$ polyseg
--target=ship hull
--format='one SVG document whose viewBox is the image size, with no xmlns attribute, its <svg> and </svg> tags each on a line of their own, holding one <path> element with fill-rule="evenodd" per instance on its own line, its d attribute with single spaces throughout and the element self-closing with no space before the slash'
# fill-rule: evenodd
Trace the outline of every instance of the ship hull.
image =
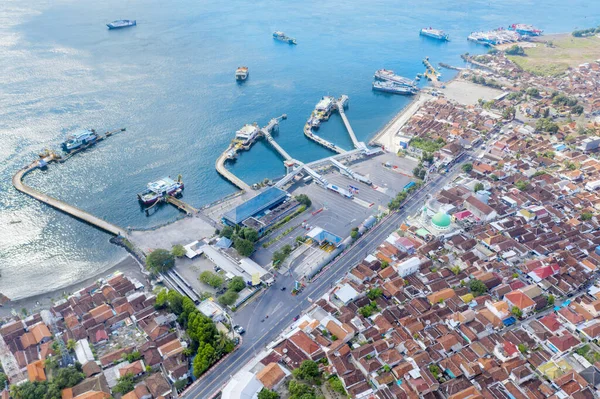
<svg viewBox="0 0 600 399">
<path fill-rule="evenodd" d="M 373 90 L 392 94 L 407 95 L 412 95 L 416 94 L 416 91 L 410 90 L 405 90 L 382 87 L 373 86 Z"/>
<path fill-rule="evenodd" d="M 144 198 L 145 195 L 150 193 L 150 191 L 146 191 L 138 194 L 138 198 L 139 202 L 145 206 L 149 206 L 154 204 L 159 200 L 161 196 L 157 194 L 151 197 L 146 197 Z M 167 191 L 167 194 L 171 196 L 175 195 L 179 192 L 184 189 L 184 184 L 182 183 L 177 187 Z"/>
<path fill-rule="evenodd" d="M 136 21 L 132 21 L 132 22 L 125 24 L 117 24 L 111 23 L 107 24 L 108 29 L 110 30 L 126 28 L 134 26 L 136 26 Z"/>
<path fill-rule="evenodd" d="M 441 35 L 427 32 L 421 31 L 420 34 L 421 36 L 425 36 L 430 38 L 442 41 L 449 41 L 449 35 L 445 34 L 446 35 Z"/>
</svg>

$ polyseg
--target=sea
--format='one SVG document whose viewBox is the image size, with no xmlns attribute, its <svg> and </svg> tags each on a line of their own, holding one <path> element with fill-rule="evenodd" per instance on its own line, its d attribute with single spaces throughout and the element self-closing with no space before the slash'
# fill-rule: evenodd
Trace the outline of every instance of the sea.
<svg viewBox="0 0 600 399">
<path fill-rule="evenodd" d="M 461 53 L 483 53 L 487 49 L 465 40 L 470 32 L 505 27 L 512 23 L 530 23 L 551 34 L 598 25 L 600 2 L 585 0 L 507 0 L 501 1 L 459 0 L 455 1 L 409 0 L 286 1 L 124 0 L 86 1 L 76 0 L 2 0 L 0 10 L 0 292 L 14 300 L 59 289 L 77 281 L 101 273 L 126 255 L 124 250 L 111 244 L 106 234 L 17 192 L 11 185 L 11 176 L 46 148 L 58 149 L 68 133 L 88 127 L 103 132 L 124 127 L 128 129 L 59 165 L 29 174 L 27 184 L 123 227 L 148 228 L 175 220 L 181 215 L 171 206 L 161 206 L 152 216 L 146 216 L 135 197 L 150 181 L 166 176 L 182 175 L 185 183 L 184 200 L 197 208 L 237 191 L 214 168 L 216 158 L 226 148 L 239 128 L 248 123 L 266 124 L 270 119 L 287 113 L 276 139 L 294 158 L 307 162 L 327 156 L 331 153 L 305 138 L 301 129 L 321 96 L 347 94 L 350 99 L 347 115 L 360 141 L 367 141 L 411 100 L 406 97 L 372 92 L 373 71 L 385 67 L 411 79 L 424 70 L 422 59 L 428 56 L 434 65 L 440 62 L 462 66 Z M 285 174 L 281 158 L 264 142 L 259 142 L 228 167 L 249 184 Z M 318 133 L 341 147 L 351 149 L 351 141 L 336 114 Z M 446 43 L 418 36 L 422 27 L 437 27 L 449 33 L 452 41 Z M 109 31 L 105 24 L 117 19 L 137 19 L 136 27 Z M 297 47 L 273 39 L 272 33 L 278 29 L 297 39 Z M 247 81 L 239 85 L 234 78 L 235 68 L 248 65 L 250 73 Z M 454 77 L 455 71 L 442 70 L 444 80 Z"/>
</svg>

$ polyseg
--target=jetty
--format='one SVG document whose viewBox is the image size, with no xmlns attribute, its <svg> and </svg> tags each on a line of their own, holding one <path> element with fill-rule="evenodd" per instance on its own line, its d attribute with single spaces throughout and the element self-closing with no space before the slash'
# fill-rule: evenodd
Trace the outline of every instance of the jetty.
<svg viewBox="0 0 600 399">
<path fill-rule="evenodd" d="M 227 160 L 235 159 L 239 150 L 249 150 L 258 138 L 265 137 L 282 156 L 287 160 L 292 160 L 291 156 L 273 139 L 271 133 L 278 129 L 280 120 L 286 120 L 288 115 L 284 114 L 279 117 L 271 119 L 265 127 L 259 129 L 256 124 L 252 125 L 247 125 L 236 133 L 236 137 L 225 151 L 218 158 L 215 165 L 217 172 L 228 181 L 240 189 L 247 192 L 251 192 L 251 187 L 235 175 L 224 166 Z"/>
<path fill-rule="evenodd" d="M 127 237 L 127 231 L 115 225 L 67 203 L 47 195 L 27 185 L 23 182 L 23 178 L 32 171 L 41 168 L 41 161 L 36 161 L 31 164 L 21 169 L 13 176 L 12 181 L 13 186 L 19 191 L 39 201 L 104 231 L 116 236 Z M 44 161 L 46 163 L 54 161 L 58 161 L 58 159 L 51 155 L 52 158 Z"/>
<path fill-rule="evenodd" d="M 359 142 L 349 121 L 345 113 L 345 109 L 348 105 L 349 97 L 346 95 L 342 95 L 336 102 L 336 106 L 339 113 L 342 119 L 348 133 L 354 145 L 355 149 L 360 149 L 362 150 L 367 148 L 364 142 Z"/>
<path fill-rule="evenodd" d="M 435 83 L 439 81 L 440 74 L 433 66 L 430 62 L 428 57 L 427 57 L 422 61 L 426 68 L 426 73 L 425 71 L 424 75 L 427 79 Z"/>
</svg>

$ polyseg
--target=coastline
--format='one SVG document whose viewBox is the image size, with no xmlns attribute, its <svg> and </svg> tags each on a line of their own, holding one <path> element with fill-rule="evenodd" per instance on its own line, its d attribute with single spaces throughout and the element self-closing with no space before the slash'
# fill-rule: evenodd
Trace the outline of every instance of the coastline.
<svg viewBox="0 0 600 399">
<path fill-rule="evenodd" d="M 11 311 L 13 310 L 22 315 L 21 310 L 26 308 L 29 315 L 44 309 L 48 309 L 53 306 L 53 302 L 73 293 L 92 284 L 103 277 L 108 276 L 118 271 L 137 279 L 144 284 L 148 282 L 142 266 L 138 261 L 128 254 L 127 256 L 113 266 L 86 279 L 75 282 L 67 286 L 48 292 L 7 302 L 0 309 L 0 318 L 12 317 Z"/>
</svg>

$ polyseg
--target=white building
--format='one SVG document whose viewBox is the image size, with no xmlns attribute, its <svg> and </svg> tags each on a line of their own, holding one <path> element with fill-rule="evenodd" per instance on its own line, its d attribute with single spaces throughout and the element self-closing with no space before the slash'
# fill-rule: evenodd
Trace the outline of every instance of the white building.
<svg viewBox="0 0 600 399">
<path fill-rule="evenodd" d="M 259 130 L 258 126 L 249 124 L 245 124 L 241 129 L 236 132 L 236 138 L 241 140 L 245 143 L 247 143 L 252 140 L 256 137 L 259 131 Z"/>
<path fill-rule="evenodd" d="M 78 362 L 82 365 L 95 360 L 94 356 L 87 339 L 83 339 L 76 342 L 75 348 L 75 353 Z"/>
<path fill-rule="evenodd" d="M 393 267 L 401 277 L 405 277 L 415 273 L 419 271 L 421 263 L 421 260 L 416 256 L 408 259 L 400 263 Z"/>
<path fill-rule="evenodd" d="M 231 378 L 223 390 L 221 396 L 222 399 L 256 399 L 259 391 L 263 389 L 263 384 L 258 380 L 254 374 L 248 371 L 240 371 Z"/>
<path fill-rule="evenodd" d="M 353 287 L 348 284 L 345 284 L 337 290 L 334 295 L 341 301 L 346 305 L 355 299 L 359 296 L 359 294 Z"/>
</svg>

